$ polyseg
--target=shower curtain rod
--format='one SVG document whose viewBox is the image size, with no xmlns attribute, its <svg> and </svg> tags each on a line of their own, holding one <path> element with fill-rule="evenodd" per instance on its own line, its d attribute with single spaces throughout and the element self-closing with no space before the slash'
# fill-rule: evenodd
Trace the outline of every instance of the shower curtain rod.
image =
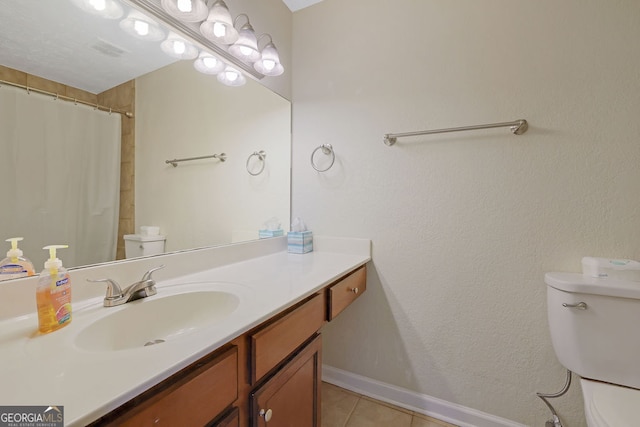
<svg viewBox="0 0 640 427">
<path fill-rule="evenodd" d="M 2 80 L 0 80 L 0 86 L 4 85 L 3 84 L 23 89 L 28 92 L 35 92 L 53 97 L 57 99 L 74 102 L 76 104 L 81 104 L 93 107 L 95 109 L 112 113 L 117 113 L 125 116 L 129 118 L 133 118 L 133 113 L 126 111 L 115 109 L 101 105 L 92 103 L 78 99 L 39 89 L 20 84 Z"/>
<path fill-rule="evenodd" d="M 411 132 L 392 134 L 384 134 L 384 143 L 389 146 L 393 145 L 397 142 L 397 138 L 402 137 L 418 136 L 421 135 L 442 133 L 483 129 L 502 127 L 510 127 L 511 132 L 515 135 L 520 135 L 526 132 L 528 128 L 528 124 L 525 119 L 515 120 L 516 121 L 490 124 L 468 126 L 462 127 L 440 129 Z"/>
</svg>

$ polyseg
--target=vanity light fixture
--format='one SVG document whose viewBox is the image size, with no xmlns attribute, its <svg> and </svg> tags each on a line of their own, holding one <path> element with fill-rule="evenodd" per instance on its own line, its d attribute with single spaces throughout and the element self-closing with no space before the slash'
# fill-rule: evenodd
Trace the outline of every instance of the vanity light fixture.
<svg viewBox="0 0 640 427">
<path fill-rule="evenodd" d="M 281 65 L 278 52 L 269 34 L 264 34 L 259 37 L 258 42 L 265 37 L 269 37 L 269 42 L 260 50 L 261 56 L 254 64 L 255 69 L 262 74 L 269 76 L 276 76 L 281 75 L 284 71 L 284 67 Z"/>
<path fill-rule="evenodd" d="M 260 49 L 257 37 L 247 14 L 240 14 L 233 19 L 224 0 L 122 0 L 128 5 L 152 17 L 175 33 L 179 38 L 169 37 L 163 44 L 163 50 L 170 55 L 182 59 L 195 58 L 194 68 L 202 73 L 216 75 L 219 81 L 228 86 L 240 86 L 245 84 L 247 75 L 259 80 L 266 76 L 279 76 L 285 71 L 280 61 L 279 55 L 270 34 L 263 34 L 260 39 L 266 38 L 266 44 Z M 144 33 L 160 27 L 145 21 L 134 25 L 125 21 L 120 22 L 122 28 L 141 38 Z M 204 1 L 208 8 L 206 16 L 200 21 L 191 21 L 174 12 L 187 13 L 194 12 L 200 3 Z M 189 49 L 189 44 L 193 45 L 194 51 Z M 242 16 L 247 22 L 240 21 Z"/>
<path fill-rule="evenodd" d="M 253 63 L 260 59 L 260 53 L 258 49 L 256 36 L 254 30 L 249 21 L 249 17 L 245 14 L 240 14 L 235 18 L 234 25 L 242 15 L 246 18 L 247 22 L 240 28 L 238 40 L 234 44 L 229 47 L 229 53 L 241 60 L 246 62 Z"/>
<path fill-rule="evenodd" d="M 82 10 L 88 13 L 101 16 L 108 19 L 119 19 L 124 15 L 123 9 L 119 3 L 113 0 L 72 0 L 73 3 Z"/>
<path fill-rule="evenodd" d="M 159 41 L 164 37 L 164 33 L 158 24 L 154 20 L 135 10 L 132 10 L 126 18 L 120 22 L 120 27 L 129 34 L 140 39 L 150 41 Z"/>
<path fill-rule="evenodd" d="M 228 86 L 241 86 L 246 83 L 246 79 L 242 73 L 232 67 L 228 66 L 223 71 L 217 74 L 218 81 Z"/>
<path fill-rule="evenodd" d="M 199 50 L 192 44 L 174 33 L 170 33 L 166 40 L 163 41 L 160 46 L 164 53 L 175 58 L 185 60 L 198 58 Z"/>
<path fill-rule="evenodd" d="M 230 13 L 227 6 L 223 0 L 217 0 L 212 6 L 205 21 L 200 24 L 200 32 L 208 39 L 214 42 L 226 45 L 233 44 L 238 38 L 238 32 L 234 27 Z"/>
<path fill-rule="evenodd" d="M 204 74 L 216 75 L 225 69 L 226 64 L 218 58 L 206 52 L 200 52 L 199 56 L 194 62 L 194 68 L 198 71 Z"/>
<path fill-rule="evenodd" d="M 199 22 L 207 18 L 209 11 L 207 6 L 204 0 L 162 0 L 161 3 L 162 8 L 170 15 L 180 20 L 187 22 Z"/>
</svg>

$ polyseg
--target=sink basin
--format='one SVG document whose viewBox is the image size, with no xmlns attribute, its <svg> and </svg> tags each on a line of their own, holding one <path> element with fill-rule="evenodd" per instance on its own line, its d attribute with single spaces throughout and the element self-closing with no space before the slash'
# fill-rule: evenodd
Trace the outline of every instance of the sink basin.
<svg viewBox="0 0 640 427">
<path fill-rule="evenodd" d="M 75 339 L 76 346 L 87 351 L 115 351 L 150 346 L 172 341 L 222 321 L 230 315 L 238 308 L 240 300 L 234 293 L 223 291 L 195 291 L 191 292 L 164 296 L 160 298 L 152 297 L 131 302 L 117 308 L 115 312 L 95 321 L 83 329 Z M 112 307 L 104 310 L 114 310 Z"/>
</svg>

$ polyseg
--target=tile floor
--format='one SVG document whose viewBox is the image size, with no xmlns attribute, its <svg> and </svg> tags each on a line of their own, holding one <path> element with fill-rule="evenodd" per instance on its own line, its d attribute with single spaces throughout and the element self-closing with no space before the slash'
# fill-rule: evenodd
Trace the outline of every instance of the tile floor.
<svg viewBox="0 0 640 427">
<path fill-rule="evenodd" d="M 402 408 L 374 400 L 368 397 L 359 395 L 323 381 L 322 388 L 322 404 L 321 423 L 322 427 L 454 427 L 454 425 Z"/>
</svg>

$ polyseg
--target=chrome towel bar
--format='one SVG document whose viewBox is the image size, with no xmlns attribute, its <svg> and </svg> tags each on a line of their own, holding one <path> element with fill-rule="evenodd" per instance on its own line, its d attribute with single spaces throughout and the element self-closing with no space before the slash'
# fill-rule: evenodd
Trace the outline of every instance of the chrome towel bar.
<svg viewBox="0 0 640 427">
<path fill-rule="evenodd" d="M 177 163 L 195 160 L 205 159 L 212 158 L 216 158 L 223 162 L 226 160 L 226 154 L 224 153 L 219 153 L 221 154 L 216 154 L 204 156 L 187 158 L 180 159 L 166 160 L 165 162 L 166 164 L 170 164 L 174 167 L 178 167 Z"/>
<path fill-rule="evenodd" d="M 490 124 L 477 125 L 461 127 L 430 130 L 411 132 L 391 134 L 384 134 L 384 143 L 389 146 L 393 145 L 397 142 L 397 138 L 442 133 L 483 129 L 503 127 L 510 127 L 511 132 L 516 135 L 520 135 L 526 132 L 528 128 L 528 124 L 525 119 L 515 120 L 516 121 Z"/>
</svg>

